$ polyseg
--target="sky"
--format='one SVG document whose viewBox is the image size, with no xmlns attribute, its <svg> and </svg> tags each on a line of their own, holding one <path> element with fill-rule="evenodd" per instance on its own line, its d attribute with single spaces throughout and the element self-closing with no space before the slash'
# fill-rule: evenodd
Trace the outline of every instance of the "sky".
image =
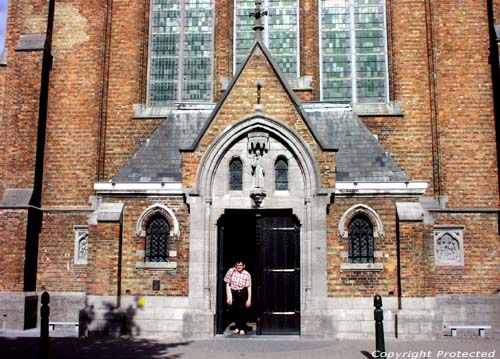
<svg viewBox="0 0 500 359">
<path fill-rule="evenodd" d="M 8 4 L 8 0 L 0 0 L 0 54 L 3 52 L 5 40 L 6 23 L 7 13 Z"/>
</svg>

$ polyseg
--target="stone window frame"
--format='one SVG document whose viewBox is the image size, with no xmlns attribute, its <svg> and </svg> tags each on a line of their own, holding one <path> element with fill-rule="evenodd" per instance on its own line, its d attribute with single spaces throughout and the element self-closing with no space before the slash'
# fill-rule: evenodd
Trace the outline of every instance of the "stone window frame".
<svg viewBox="0 0 500 359">
<path fill-rule="evenodd" d="M 76 225 L 72 228 L 74 229 L 74 264 L 83 266 L 87 265 L 88 255 L 88 243 L 89 231 L 88 226 L 84 225 Z M 83 243 L 86 243 L 86 248 L 85 250 L 86 254 L 85 258 L 81 258 L 81 248 Z"/>
<path fill-rule="evenodd" d="M 340 272 L 358 271 L 375 272 L 379 272 L 383 270 L 383 263 L 376 260 L 383 257 L 383 252 L 375 250 L 376 246 L 377 240 L 382 240 L 386 237 L 381 218 L 377 212 L 370 207 L 363 204 L 356 204 L 345 211 L 339 222 L 338 233 L 339 238 L 349 240 L 349 225 L 356 216 L 360 214 L 364 215 L 371 223 L 373 229 L 374 251 L 374 263 L 349 263 L 349 255 L 348 251 L 344 251 L 340 252 L 340 256 L 345 262 L 340 263 Z"/>
<path fill-rule="evenodd" d="M 137 239 L 146 240 L 146 230 L 149 220 L 155 215 L 160 214 L 165 218 L 170 228 L 169 242 L 170 246 L 180 234 L 179 223 L 174 213 L 170 208 L 163 204 L 153 204 L 143 211 L 138 219 L 135 230 L 136 236 Z M 137 250 L 136 256 L 142 259 L 142 261 L 136 261 L 136 269 L 174 270 L 177 270 L 177 263 L 175 260 L 177 257 L 177 251 L 169 249 L 169 262 L 146 262 L 146 257 L 145 250 Z"/>
<path fill-rule="evenodd" d="M 434 249 L 435 265 L 440 267 L 445 266 L 462 267 L 465 265 L 464 260 L 464 242 L 463 233 L 466 226 L 460 225 L 435 225 L 434 228 L 433 239 Z M 454 260 L 441 259 L 441 256 L 438 251 L 438 240 L 448 235 L 457 242 L 459 246 L 458 253 L 458 258 Z"/>
</svg>

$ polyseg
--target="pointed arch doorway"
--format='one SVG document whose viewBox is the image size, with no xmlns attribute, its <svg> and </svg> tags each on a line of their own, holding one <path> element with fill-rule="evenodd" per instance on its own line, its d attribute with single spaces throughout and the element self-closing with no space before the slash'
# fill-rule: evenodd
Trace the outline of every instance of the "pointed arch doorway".
<svg viewBox="0 0 500 359">
<path fill-rule="evenodd" d="M 234 266 L 236 259 L 241 258 L 246 262 L 246 269 L 252 274 L 252 306 L 249 312 L 248 321 L 256 323 L 256 335 L 276 334 L 281 335 L 300 335 L 300 224 L 291 209 L 273 210 L 225 210 L 218 222 L 217 306 L 216 325 L 216 333 L 222 334 L 227 327 L 232 321 L 231 313 L 226 303 L 224 276 L 228 269 Z"/>
</svg>

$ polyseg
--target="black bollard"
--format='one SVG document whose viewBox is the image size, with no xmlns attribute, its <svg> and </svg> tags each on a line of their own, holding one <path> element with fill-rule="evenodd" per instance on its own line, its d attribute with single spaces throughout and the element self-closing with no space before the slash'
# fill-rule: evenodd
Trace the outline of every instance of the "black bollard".
<svg viewBox="0 0 500 359">
<path fill-rule="evenodd" d="M 375 325 L 376 347 L 376 358 L 380 358 L 382 353 L 385 353 L 385 344 L 383 324 L 383 316 L 382 303 L 382 299 L 380 295 L 374 295 L 374 304 L 375 308 L 374 313 Z"/>
<path fill-rule="evenodd" d="M 49 305 L 50 301 L 50 296 L 48 292 L 43 292 L 41 296 L 41 308 L 40 313 L 41 317 L 40 336 L 40 353 L 41 358 L 45 359 L 49 359 L 49 325 L 50 309 Z"/>
</svg>

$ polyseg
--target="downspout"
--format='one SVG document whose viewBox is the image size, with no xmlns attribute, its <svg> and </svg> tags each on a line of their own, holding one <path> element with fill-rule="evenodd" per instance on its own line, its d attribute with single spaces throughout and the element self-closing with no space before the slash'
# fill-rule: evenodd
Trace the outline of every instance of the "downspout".
<svg viewBox="0 0 500 359">
<path fill-rule="evenodd" d="M 500 166 L 499 168 L 500 158 L 499 154 L 500 152 L 500 76 L 499 51 L 498 44 L 499 40 L 495 28 L 495 22 L 493 4 L 493 0 L 487 0 L 488 23 L 490 40 L 490 46 L 489 61 L 491 68 L 492 83 L 494 116 L 496 136 L 497 168 L 497 176 L 499 188 L 499 194 L 500 192 Z M 500 217 L 498 218 L 499 226 L 499 235 L 500 233 Z"/>
<path fill-rule="evenodd" d="M 106 5 L 105 20 L 103 36 L 102 58 L 101 79 L 101 87 L 99 101 L 97 145 L 96 152 L 97 150 L 96 181 L 101 181 L 104 179 L 105 165 L 106 135 L 107 113 L 108 92 L 109 86 L 110 51 L 112 23 L 113 0 L 108 0 Z"/>
<path fill-rule="evenodd" d="M 46 34 L 45 42 L 43 51 L 39 103 L 36 150 L 34 174 L 33 194 L 30 203 L 31 207 L 28 211 L 26 242 L 24 281 L 24 291 L 32 291 L 36 290 L 36 280 L 38 261 L 38 249 L 39 235 L 41 231 L 43 213 L 38 209 L 41 208 L 43 183 L 45 151 L 46 129 L 46 125 L 48 113 L 48 107 L 50 80 L 50 72 L 52 68 L 53 57 L 52 54 L 52 40 L 55 5 L 55 0 L 49 0 Z"/>
<path fill-rule="evenodd" d="M 438 98 L 436 91 L 437 85 L 437 75 L 435 71 L 434 31 L 432 7 L 432 0 L 426 0 L 425 3 L 426 25 L 427 45 L 428 64 L 429 84 L 430 107 L 431 123 L 432 147 L 433 184 L 434 196 L 437 197 L 442 195 L 441 170 L 439 125 Z"/>
</svg>

